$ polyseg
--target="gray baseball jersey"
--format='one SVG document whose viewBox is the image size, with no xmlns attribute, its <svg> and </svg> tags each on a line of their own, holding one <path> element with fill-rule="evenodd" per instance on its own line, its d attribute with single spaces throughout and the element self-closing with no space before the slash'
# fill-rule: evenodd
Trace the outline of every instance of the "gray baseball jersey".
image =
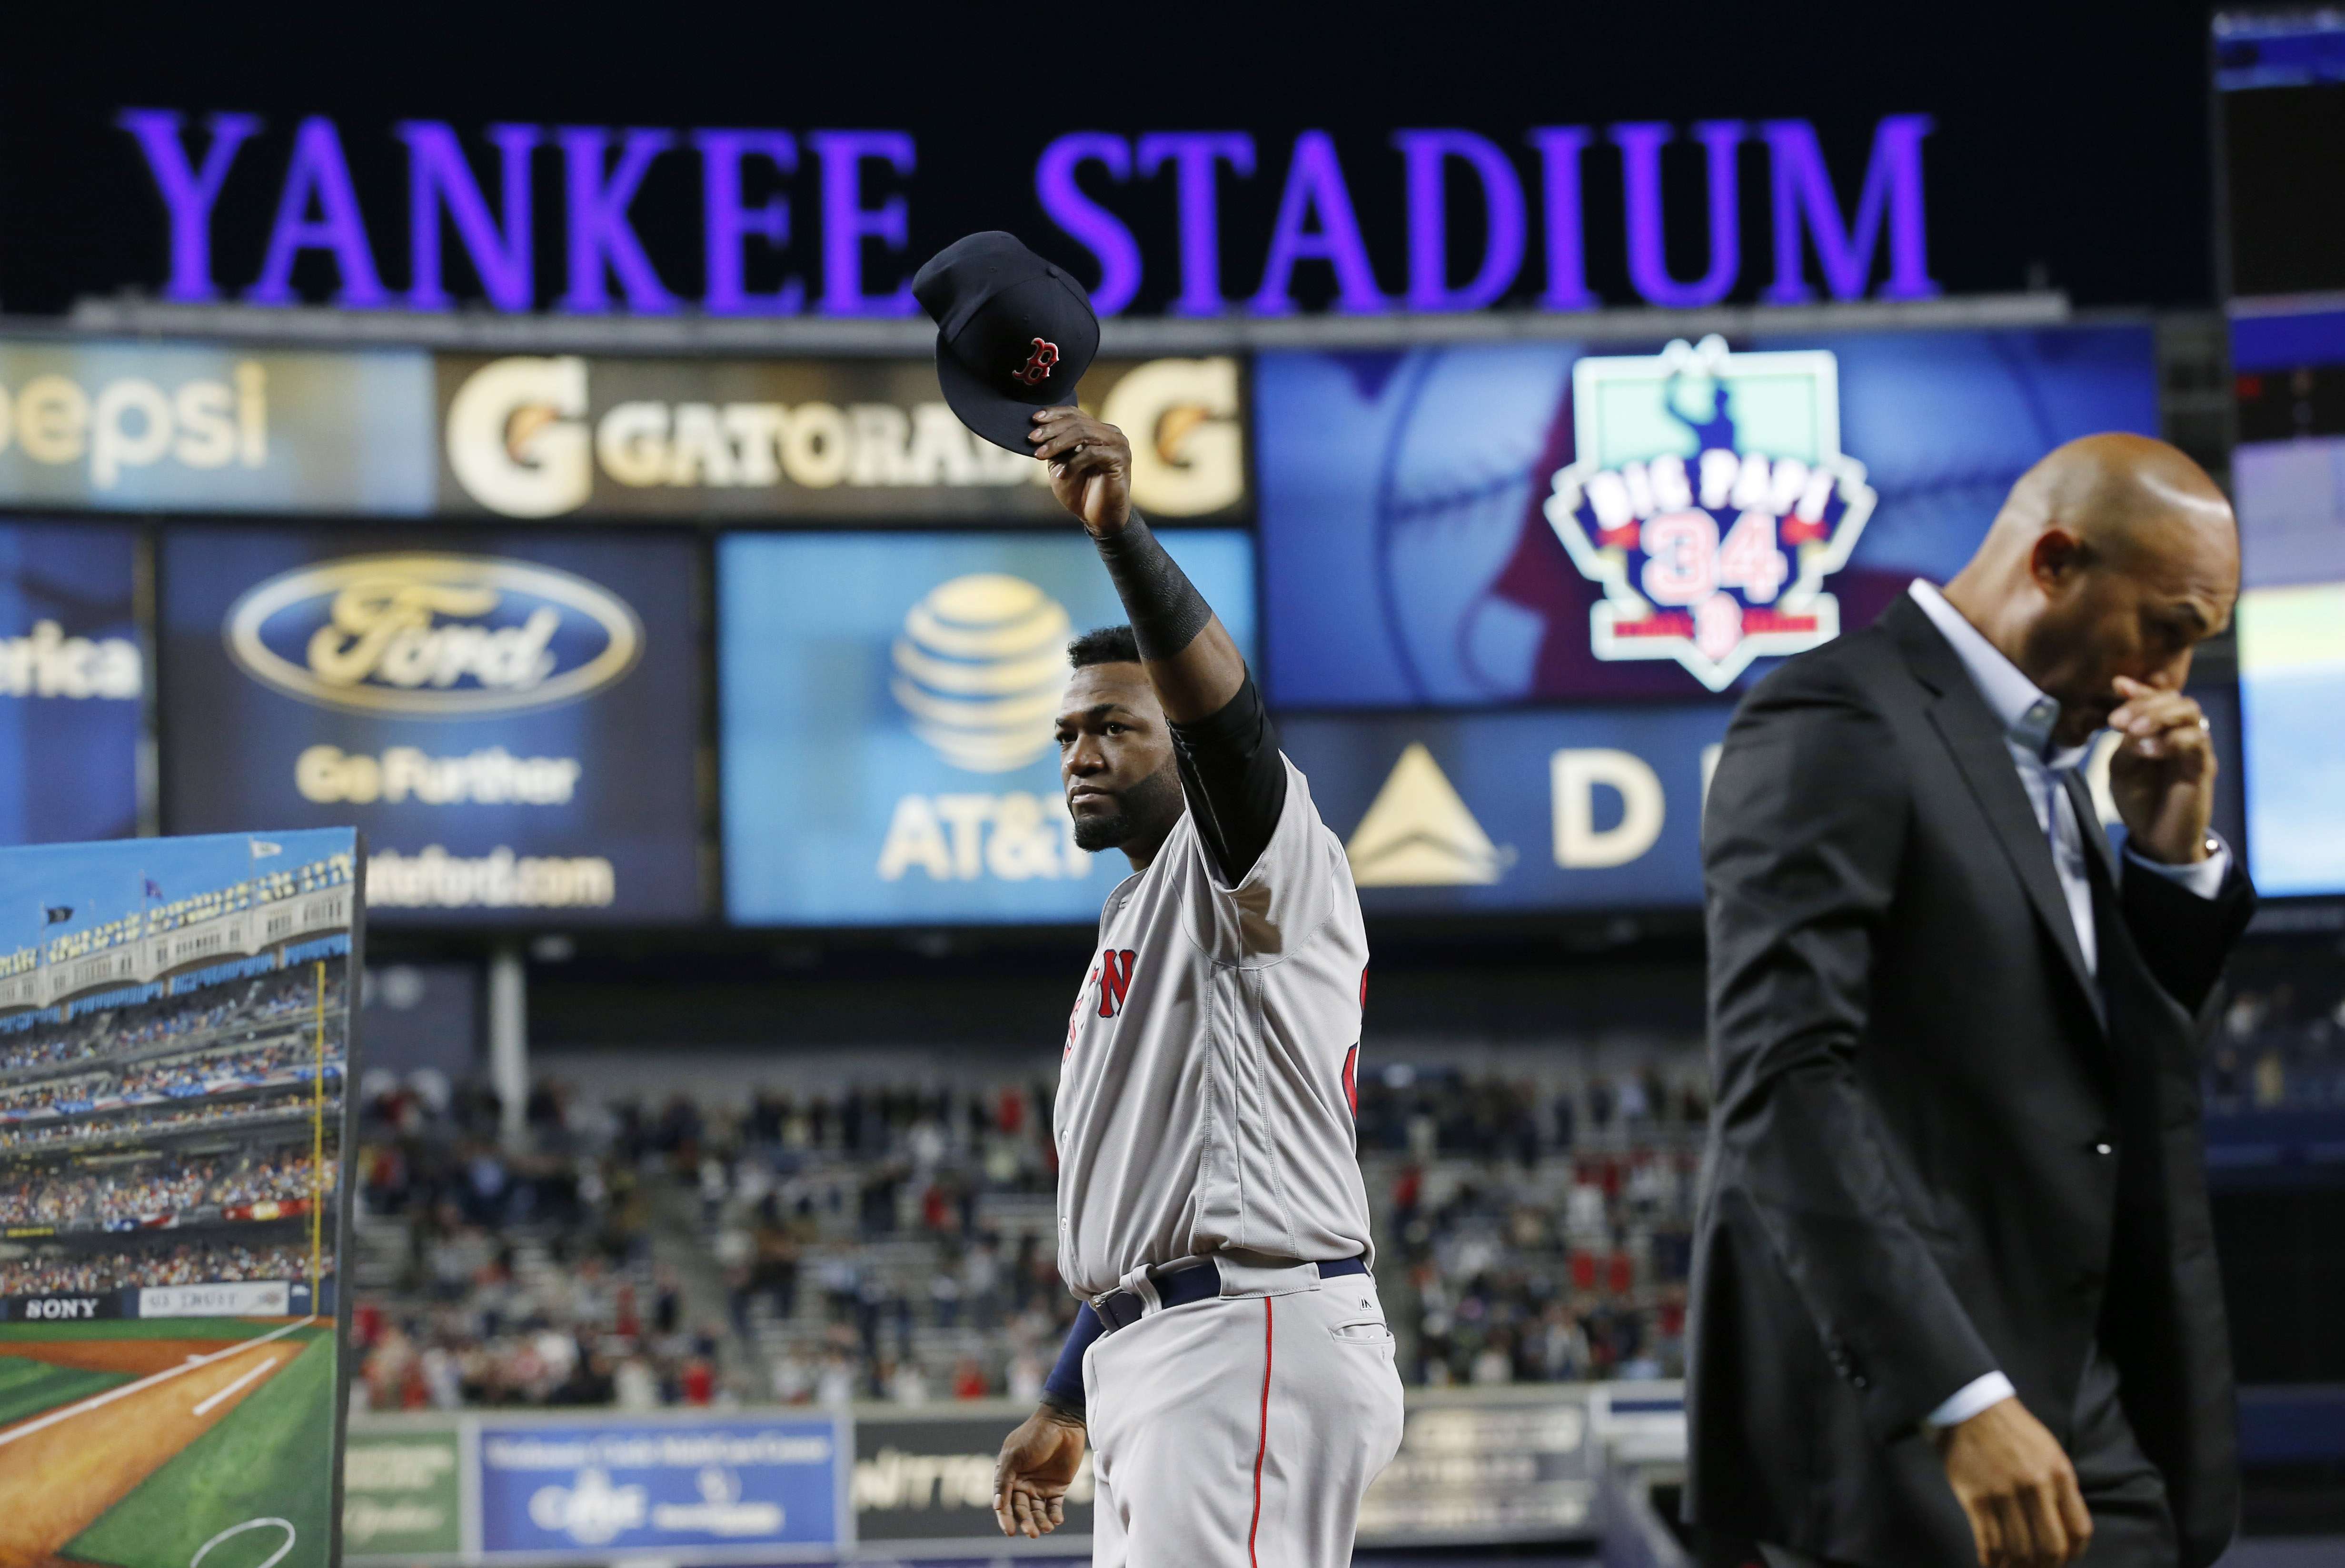
<svg viewBox="0 0 2345 1568">
<path fill-rule="evenodd" d="M 1070 1288 L 1088 1298 L 1113 1289 L 1133 1270 L 1228 1249 L 1311 1262 L 1349 1258 L 1370 1249 L 1369 1212 L 1356 1156 L 1355 1079 L 1368 952 L 1357 895 L 1343 845 L 1318 816 L 1303 774 L 1282 756 L 1288 784 L 1281 816 L 1264 851 L 1234 887 L 1223 885 L 1190 814 L 1183 815 L 1148 869 L 1120 883 L 1104 905 L 1097 953 L 1071 1015 L 1053 1127 L 1059 1153 L 1059 1269 Z"/>
</svg>

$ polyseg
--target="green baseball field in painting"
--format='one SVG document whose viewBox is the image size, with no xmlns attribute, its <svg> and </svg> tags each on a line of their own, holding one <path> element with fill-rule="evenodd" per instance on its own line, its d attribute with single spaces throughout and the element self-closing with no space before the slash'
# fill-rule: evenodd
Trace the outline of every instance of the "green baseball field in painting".
<svg viewBox="0 0 2345 1568">
<path fill-rule="evenodd" d="M 197 1318 L 126 1319 L 55 1322 L 0 1322 L 0 1342 L 54 1342 L 65 1340 L 113 1340 L 144 1339 L 207 1339 L 225 1341 L 258 1337 L 281 1328 L 289 1319 Z"/>
<path fill-rule="evenodd" d="M 66 1405 L 132 1380 L 129 1373 L 66 1368 L 24 1357 L 0 1354 L 0 1425 L 5 1425 L 53 1408 Z"/>
<path fill-rule="evenodd" d="M 335 1391 L 335 1344 L 330 1329 L 293 1336 L 309 1341 L 299 1355 L 69 1543 L 62 1557 L 120 1568 L 184 1568 L 205 1543 L 230 1525 L 259 1517 L 282 1519 L 296 1531 L 292 1547 L 280 1561 L 280 1568 L 307 1568 L 326 1563 L 331 1490 L 330 1462 Z M 273 1527 L 253 1530 L 219 1544 L 206 1559 L 206 1568 L 249 1568 L 275 1553 L 285 1538 Z"/>
</svg>

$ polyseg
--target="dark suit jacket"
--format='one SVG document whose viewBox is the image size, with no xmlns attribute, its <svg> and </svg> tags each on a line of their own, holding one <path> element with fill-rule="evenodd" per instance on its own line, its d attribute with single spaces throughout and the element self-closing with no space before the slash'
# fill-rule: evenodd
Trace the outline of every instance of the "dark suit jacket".
<svg viewBox="0 0 2345 1568">
<path fill-rule="evenodd" d="M 2001 1369 L 2030 1411 L 2066 1443 L 2087 1348 L 2096 1339 L 2120 1372 L 2124 1407 L 2143 1449 L 2164 1473 L 2188 1565 L 2210 1563 L 2229 1540 L 2238 1503 L 2233 1391 L 2202 1166 L 2197 1060 L 2221 966 L 2254 902 L 2237 865 L 2214 900 L 2122 864 L 2092 832 L 2098 979 L 2087 973 L 2051 856 L 1995 719 L 1953 648 L 1909 596 L 1870 628 L 1790 661 L 1752 691 L 1733 719 L 1707 801 L 1704 840 L 1715 1107 L 1698 1222 L 1690 1338 L 1690 1521 L 1844 1563 L 1890 1568 L 1976 1562 L 1969 1533 L 1921 1420 L 1976 1377 Z"/>
</svg>

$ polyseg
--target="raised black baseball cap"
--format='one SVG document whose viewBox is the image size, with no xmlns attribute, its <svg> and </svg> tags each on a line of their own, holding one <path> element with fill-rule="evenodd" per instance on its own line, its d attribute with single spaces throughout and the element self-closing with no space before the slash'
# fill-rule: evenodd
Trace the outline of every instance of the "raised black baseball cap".
<svg viewBox="0 0 2345 1568">
<path fill-rule="evenodd" d="M 939 328 L 936 351 L 937 371 L 947 402 L 969 429 L 998 446 L 1031 455 L 1033 447 L 1027 438 L 1035 409 L 1075 404 L 1077 383 L 1098 351 L 1099 326 L 1086 292 L 1067 272 L 1035 254 L 1006 231 L 984 231 L 966 237 L 932 257 L 914 277 L 912 293 Z"/>
</svg>

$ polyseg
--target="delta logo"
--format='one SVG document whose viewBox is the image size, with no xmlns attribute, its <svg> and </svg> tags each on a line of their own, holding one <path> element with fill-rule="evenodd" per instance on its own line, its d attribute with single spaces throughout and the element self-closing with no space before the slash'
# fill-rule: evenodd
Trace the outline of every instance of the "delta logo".
<svg viewBox="0 0 2345 1568">
<path fill-rule="evenodd" d="M 1579 571 L 1606 593 L 1591 611 L 1592 651 L 1599 660 L 1676 660 L 1713 693 L 1726 689 L 1756 657 L 1793 653 L 1827 642 L 1840 632 L 1839 604 L 1822 583 L 1845 565 L 1876 502 L 1863 464 L 1841 451 L 1836 356 L 1828 350 L 1735 353 L 1714 334 L 1693 345 L 1677 339 L 1657 356 L 1582 358 L 1573 369 L 1576 460 L 1555 474 L 1544 513 Z"/>
<path fill-rule="evenodd" d="M 294 570 L 256 585 L 230 606 L 223 633 L 230 657 L 252 678 L 306 703 L 363 713 L 458 718 L 546 707 L 580 699 L 617 681 L 634 666 L 645 646 L 642 622 L 626 601 L 584 578 L 528 561 L 457 554 L 407 553 L 345 558 Z"/>
</svg>

